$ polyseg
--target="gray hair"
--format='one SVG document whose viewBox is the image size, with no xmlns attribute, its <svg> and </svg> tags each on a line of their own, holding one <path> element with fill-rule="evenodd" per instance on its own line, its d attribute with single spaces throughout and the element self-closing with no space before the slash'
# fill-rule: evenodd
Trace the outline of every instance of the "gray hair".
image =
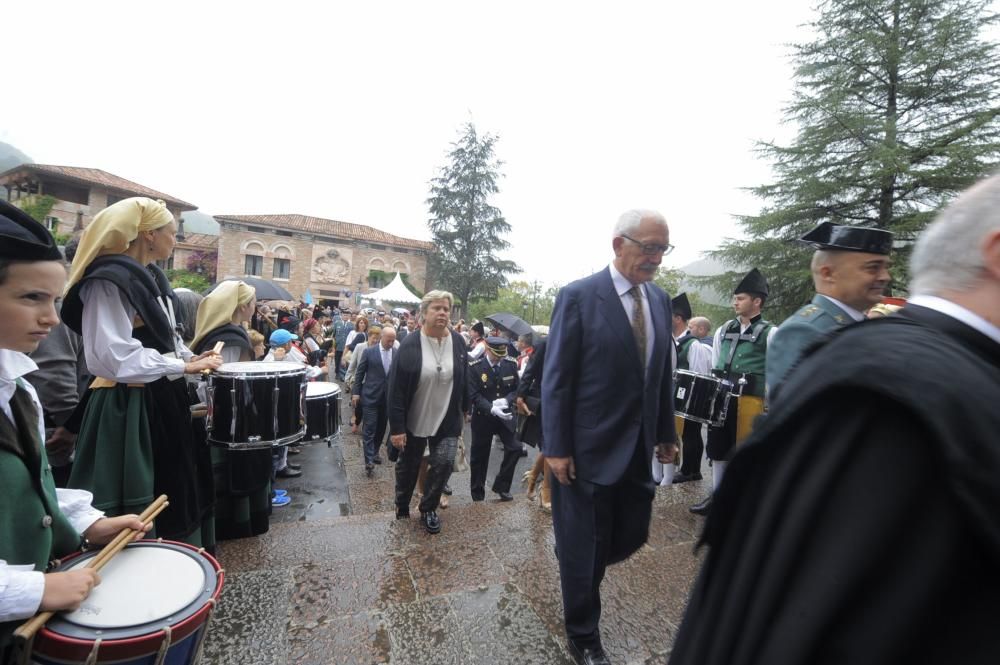
<svg viewBox="0 0 1000 665">
<path fill-rule="evenodd" d="M 981 245 L 987 235 L 1000 229 L 1000 175 L 994 175 L 974 185 L 945 207 L 917 240 L 910 260 L 911 282 L 911 293 L 932 295 L 947 291 L 968 291 L 982 279 L 985 267 Z"/>
<path fill-rule="evenodd" d="M 192 341 L 196 333 L 196 323 L 198 307 L 204 298 L 199 294 L 183 287 L 173 290 L 178 303 L 177 318 L 181 336 L 185 343 Z"/>
<path fill-rule="evenodd" d="M 661 225 L 666 226 L 667 222 L 661 213 L 653 210 L 643 209 L 634 209 L 624 212 L 618 219 L 613 231 L 614 237 L 635 233 L 638 229 L 643 219 L 651 218 Z"/>
<path fill-rule="evenodd" d="M 420 304 L 420 311 L 421 315 L 426 315 L 428 309 L 431 302 L 441 300 L 447 300 L 451 309 L 454 305 L 454 299 L 452 293 L 442 290 L 433 290 L 426 293 L 423 297 Z"/>
</svg>

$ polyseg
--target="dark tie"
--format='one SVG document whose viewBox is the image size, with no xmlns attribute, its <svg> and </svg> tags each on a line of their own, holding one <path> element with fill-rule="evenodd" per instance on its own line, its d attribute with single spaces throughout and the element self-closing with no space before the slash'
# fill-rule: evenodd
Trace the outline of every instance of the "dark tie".
<svg viewBox="0 0 1000 665">
<path fill-rule="evenodd" d="M 640 364 L 645 368 L 646 364 L 646 352 L 647 336 L 641 287 L 635 284 L 629 291 L 633 299 L 634 307 L 631 324 L 633 333 L 639 353 Z"/>
</svg>

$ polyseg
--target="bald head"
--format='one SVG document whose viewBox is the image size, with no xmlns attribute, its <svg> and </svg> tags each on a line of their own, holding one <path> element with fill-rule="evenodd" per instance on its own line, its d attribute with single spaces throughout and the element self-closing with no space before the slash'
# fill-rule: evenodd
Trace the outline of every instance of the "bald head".
<svg viewBox="0 0 1000 665">
<path fill-rule="evenodd" d="M 863 252 L 830 250 L 818 250 L 813 255 L 811 269 L 816 292 L 835 299 L 858 311 L 862 312 L 881 301 L 891 278 L 888 270 L 891 264 L 888 256 Z"/>
</svg>

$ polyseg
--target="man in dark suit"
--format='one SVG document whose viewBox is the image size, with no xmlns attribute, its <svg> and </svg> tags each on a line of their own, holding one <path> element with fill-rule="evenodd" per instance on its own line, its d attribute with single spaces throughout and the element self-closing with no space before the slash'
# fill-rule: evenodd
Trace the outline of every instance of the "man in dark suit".
<svg viewBox="0 0 1000 665">
<path fill-rule="evenodd" d="M 666 220 L 656 211 L 632 210 L 622 215 L 615 226 L 612 245 L 616 257 L 608 268 L 563 287 L 555 303 L 542 383 L 543 452 L 558 483 L 553 486 L 552 509 L 567 634 L 571 651 L 579 663 L 597 664 L 610 662 L 602 649 L 599 628 L 601 606 L 599 589 L 607 564 L 621 562 L 647 541 L 654 489 L 650 464 L 655 448 L 659 461 L 672 462 L 676 438 L 673 424 L 671 353 L 673 346 L 669 297 L 651 282 L 664 255 L 672 249 Z"/>
<path fill-rule="evenodd" d="M 371 475 L 374 469 L 374 465 L 382 462 L 378 452 L 384 438 L 387 421 L 387 408 L 386 393 L 388 376 L 395 353 L 394 346 L 396 336 L 394 328 L 387 326 L 382 329 L 380 344 L 366 348 L 358 364 L 352 389 L 352 405 L 356 407 L 360 399 L 363 415 L 363 428 L 362 435 L 366 472 Z"/>
<path fill-rule="evenodd" d="M 512 501 L 510 489 L 521 446 L 514 438 L 514 417 L 511 407 L 515 400 L 518 381 L 516 362 L 508 356 L 508 341 L 505 337 L 492 336 L 486 339 L 486 351 L 480 358 L 469 363 L 468 378 L 469 401 L 472 407 L 471 424 L 472 441 L 469 461 L 471 474 L 470 487 L 473 501 L 482 501 L 485 497 L 485 481 L 487 476 L 491 442 L 496 435 L 504 445 L 504 454 L 500 469 L 495 478 L 492 489 L 502 501 Z"/>
</svg>

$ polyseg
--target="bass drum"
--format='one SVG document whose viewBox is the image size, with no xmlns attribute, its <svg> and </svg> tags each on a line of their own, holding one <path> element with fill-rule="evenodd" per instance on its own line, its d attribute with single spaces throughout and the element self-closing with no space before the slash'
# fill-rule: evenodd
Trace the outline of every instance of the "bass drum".
<svg viewBox="0 0 1000 665">
<path fill-rule="evenodd" d="M 237 450 L 246 450 L 288 445 L 301 439 L 305 433 L 304 401 L 306 380 L 306 367 L 293 362 L 237 362 L 223 364 L 213 373 L 208 375 L 208 412 L 206 424 L 210 444 Z"/>
</svg>

